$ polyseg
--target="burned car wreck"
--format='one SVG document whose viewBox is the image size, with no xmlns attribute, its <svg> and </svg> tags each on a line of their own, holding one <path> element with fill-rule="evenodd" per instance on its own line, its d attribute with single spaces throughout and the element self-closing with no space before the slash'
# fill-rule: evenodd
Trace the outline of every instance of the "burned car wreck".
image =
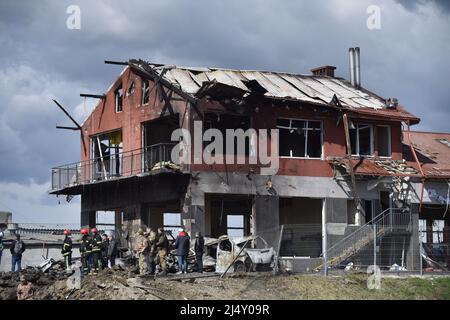
<svg viewBox="0 0 450 320">
<path fill-rule="evenodd" d="M 215 271 L 216 273 L 233 272 L 268 271 L 273 269 L 275 261 L 275 252 L 273 247 L 269 247 L 268 243 L 261 236 L 250 236 L 234 238 L 224 235 L 217 238 L 205 238 L 205 252 L 203 256 L 203 271 Z M 195 271 L 195 254 L 192 241 L 189 257 L 188 255 L 188 271 Z M 173 270 L 175 267 L 177 257 L 172 250 L 171 254 L 173 262 Z"/>
</svg>

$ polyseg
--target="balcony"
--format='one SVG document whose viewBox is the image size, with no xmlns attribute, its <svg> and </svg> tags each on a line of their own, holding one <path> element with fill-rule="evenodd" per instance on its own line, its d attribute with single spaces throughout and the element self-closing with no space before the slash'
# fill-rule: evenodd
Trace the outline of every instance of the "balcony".
<svg viewBox="0 0 450 320">
<path fill-rule="evenodd" d="M 179 171 L 180 167 L 171 162 L 171 152 L 176 143 L 160 143 L 143 148 L 117 154 L 100 157 L 84 161 L 56 167 L 52 168 L 52 178 L 51 193 L 60 190 L 71 187 L 92 183 L 145 174 L 154 174 L 166 171 Z"/>
</svg>

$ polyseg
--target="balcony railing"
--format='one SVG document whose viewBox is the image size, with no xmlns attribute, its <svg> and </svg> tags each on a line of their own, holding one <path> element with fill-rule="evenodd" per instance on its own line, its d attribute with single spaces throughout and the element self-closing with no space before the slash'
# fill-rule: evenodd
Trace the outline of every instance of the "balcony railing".
<svg viewBox="0 0 450 320">
<path fill-rule="evenodd" d="M 121 177 L 133 176 L 147 172 L 158 172 L 168 167 L 175 169 L 178 167 L 171 162 L 171 152 L 176 143 L 160 143 L 143 148 L 131 151 L 96 158 L 76 163 L 56 167 L 52 169 L 52 190 L 59 190 L 65 188 L 99 181 L 103 181 Z"/>
</svg>

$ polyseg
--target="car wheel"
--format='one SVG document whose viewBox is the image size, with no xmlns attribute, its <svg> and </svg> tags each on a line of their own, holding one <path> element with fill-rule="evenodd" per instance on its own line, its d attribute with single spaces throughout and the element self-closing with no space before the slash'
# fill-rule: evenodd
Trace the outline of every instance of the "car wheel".
<svg viewBox="0 0 450 320">
<path fill-rule="evenodd" d="M 239 261 L 235 263 L 234 264 L 234 272 L 245 272 L 246 270 L 244 263 L 240 261 Z"/>
</svg>

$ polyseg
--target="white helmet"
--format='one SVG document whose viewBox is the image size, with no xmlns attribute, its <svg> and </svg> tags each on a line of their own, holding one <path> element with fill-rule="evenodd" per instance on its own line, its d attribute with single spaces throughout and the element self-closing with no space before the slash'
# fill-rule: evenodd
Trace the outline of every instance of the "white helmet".
<svg viewBox="0 0 450 320">
<path fill-rule="evenodd" d="M 3 238 L 4 234 L 4 233 L 0 231 L 0 238 Z"/>
</svg>

